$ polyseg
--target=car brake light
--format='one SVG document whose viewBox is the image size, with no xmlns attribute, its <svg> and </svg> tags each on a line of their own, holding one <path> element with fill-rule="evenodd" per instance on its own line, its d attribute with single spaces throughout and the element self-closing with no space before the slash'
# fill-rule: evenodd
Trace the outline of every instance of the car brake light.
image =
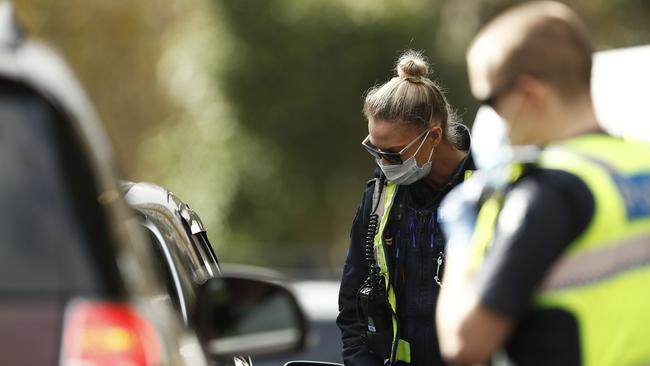
<svg viewBox="0 0 650 366">
<path fill-rule="evenodd" d="M 72 304 L 66 320 L 63 346 L 62 365 L 91 365 L 95 366 L 106 365 L 156 365 L 161 363 L 160 345 L 153 327 L 130 306 L 126 304 L 90 301 L 81 301 Z"/>
</svg>

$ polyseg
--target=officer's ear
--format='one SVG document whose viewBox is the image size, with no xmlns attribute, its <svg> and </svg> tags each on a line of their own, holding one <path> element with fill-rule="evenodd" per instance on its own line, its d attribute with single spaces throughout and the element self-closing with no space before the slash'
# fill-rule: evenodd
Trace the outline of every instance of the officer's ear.
<svg viewBox="0 0 650 366">
<path fill-rule="evenodd" d="M 552 94 L 555 94 L 553 87 L 546 81 L 537 77 L 530 75 L 519 75 L 515 81 L 515 88 L 521 95 L 526 104 L 528 102 L 528 107 L 532 107 L 535 112 L 539 112 L 547 108 L 547 105 L 551 99 Z"/>
<path fill-rule="evenodd" d="M 431 126 L 431 131 L 429 135 L 429 138 L 431 138 L 433 142 L 433 144 L 436 148 L 439 145 L 442 140 L 443 132 L 442 128 L 440 125 L 436 125 L 432 127 Z"/>
</svg>

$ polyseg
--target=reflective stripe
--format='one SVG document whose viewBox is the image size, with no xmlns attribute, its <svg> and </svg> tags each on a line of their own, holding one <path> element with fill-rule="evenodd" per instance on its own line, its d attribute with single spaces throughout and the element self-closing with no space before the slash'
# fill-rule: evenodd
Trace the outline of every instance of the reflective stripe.
<svg viewBox="0 0 650 366">
<path fill-rule="evenodd" d="M 564 256 L 554 265 L 541 286 L 541 291 L 544 292 L 585 285 L 616 275 L 622 272 L 650 264 L 650 235 L 645 235 L 622 240 L 615 246 L 611 246 L 585 252 L 579 252 L 571 256 Z"/>
<path fill-rule="evenodd" d="M 411 360 L 410 343 L 405 340 L 402 339 L 398 339 L 397 349 L 396 353 L 396 356 L 395 360 L 397 361 L 401 361 L 406 363 L 410 363 Z"/>
<path fill-rule="evenodd" d="M 384 278 L 386 287 L 389 291 L 390 289 L 387 260 L 384 252 L 383 241 L 383 234 L 387 224 L 388 218 L 389 217 L 393 202 L 397 192 L 397 186 L 389 181 L 382 191 L 378 210 L 383 210 L 377 212 L 380 218 L 379 227 L 374 238 L 374 246 L 377 263 L 380 268 L 380 273 Z"/>
<path fill-rule="evenodd" d="M 373 202 L 378 199 L 378 205 L 376 213 L 380 217 L 379 226 L 374 238 L 374 248 L 376 261 L 380 269 L 380 273 L 386 286 L 388 302 L 391 308 L 393 331 L 393 335 L 391 345 L 391 353 L 390 357 L 391 361 L 398 360 L 406 362 L 410 362 L 410 347 L 405 348 L 404 344 L 400 349 L 400 344 L 402 340 L 397 339 L 397 331 L 398 325 L 396 315 L 396 297 L 390 282 L 390 277 L 388 271 L 387 259 L 384 251 L 383 234 L 386 227 L 394 199 L 397 194 L 398 186 L 388 181 L 381 191 L 379 197 L 373 198 Z M 404 350 L 408 350 L 408 354 L 404 354 Z M 375 184 L 380 184 L 379 180 Z"/>
<path fill-rule="evenodd" d="M 470 179 L 472 176 L 474 171 L 472 170 L 466 170 L 464 174 L 464 179 L 465 181 Z"/>
<path fill-rule="evenodd" d="M 503 204 L 503 196 L 494 193 L 482 206 L 477 216 L 475 229 L 471 241 L 470 264 L 470 269 L 473 273 L 482 265 L 485 255 L 491 246 L 497 219 Z"/>
</svg>

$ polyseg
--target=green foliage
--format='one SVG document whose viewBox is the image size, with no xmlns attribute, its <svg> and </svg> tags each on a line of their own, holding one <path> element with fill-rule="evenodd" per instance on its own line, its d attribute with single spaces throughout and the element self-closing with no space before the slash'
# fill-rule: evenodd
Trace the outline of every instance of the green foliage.
<svg viewBox="0 0 650 366">
<path fill-rule="evenodd" d="M 341 1 L 314 1 L 307 3 L 296 0 L 270 0 L 266 1 L 217 1 L 208 6 L 209 16 L 199 7 L 177 30 L 178 36 L 163 58 L 161 69 L 170 81 L 170 89 L 185 110 L 177 123 L 149 141 L 142 150 L 159 152 L 143 159 L 145 166 L 163 166 L 165 161 L 170 162 L 157 178 L 194 206 L 208 224 L 211 238 L 227 260 L 280 265 L 322 265 L 341 262 L 350 223 L 366 180 L 372 176 L 373 163 L 358 144 L 367 135 L 366 123 L 361 114 L 362 94 L 370 87 L 392 77 L 395 58 L 406 48 L 426 49 L 432 45 L 434 33 L 428 18 L 438 10 L 424 1 L 388 2 L 384 7 Z M 444 69 L 435 63 L 436 77 Z"/>
<path fill-rule="evenodd" d="M 423 50 L 433 65 L 433 75 L 448 90 L 448 98 L 465 122 L 471 123 L 476 106 L 469 94 L 464 59 L 465 48 L 482 23 L 516 0 L 155 0 L 128 2 L 97 0 L 13 0 L 29 32 L 57 46 L 77 71 L 107 126 L 129 178 L 153 181 L 174 191 L 201 215 L 223 260 L 261 264 L 340 267 L 345 252 L 349 227 L 366 180 L 372 175 L 373 162 L 358 144 L 368 133 L 360 111 L 365 90 L 392 77 L 394 61 L 407 48 Z M 646 0 L 567 0 L 586 20 L 600 49 L 650 43 L 650 3 Z"/>
<path fill-rule="evenodd" d="M 236 50 L 217 76 L 222 80 L 224 93 L 237 113 L 239 124 L 278 154 L 272 175 L 260 176 L 257 171 L 260 162 L 255 157 L 245 171 L 234 202 L 236 208 L 228 218 L 230 228 L 240 232 L 255 227 L 252 244 L 262 243 L 291 252 L 299 249 L 306 254 L 298 256 L 283 255 L 273 260 L 283 264 L 319 264 L 331 243 L 345 237 L 364 182 L 372 176 L 372 162 L 358 146 L 367 133 L 365 122 L 360 112 L 363 92 L 375 83 L 383 82 L 391 76 L 393 64 L 400 51 L 410 47 L 424 49 L 433 44 L 431 30 L 423 15 L 403 6 L 393 6 L 384 13 L 356 20 L 343 5 L 327 1 L 311 2 L 310 7 L 296 10 L 303 2 L 283 0 L 261 1 L 221 1 L 215 6 L 225 20 Z"/>
<path fill-rule="evenodd" d="M 192 204 L 207 222 L 211 237 L 225 260 L 271 265 L 297 266 L 340 265 L 347 245 L 347 233 L 365 181 L 372 176 L 373 162 L 358 145 L 368 132 L 360 111 L 364 92 L 370 87 L 392 77 L 395 59 L 404 49 L 423 49 L 433 65 L 433 76 L 447 89 L 449 99 L 464 120 L 471 123 L 476 106 L 468 92 L 464 58 L 465 48 L 481 24 L 514 1 L 482 1 L 468 0 L 442 1 L 264 0 L 216 0 L 206 3 L 196 0 L 191 16 L 186 19 L 188 25 L 170 33 L 178 35 L 161 63 L 173 91 L 184 108 L 176 123 L 146 146 L 145 151 L 169 152 L 155 155 L 158 162 L 147 165 L 162 167 L 160 179 Z M 620 15 L 620 24 L 635 16 L 627 8 L 601 12 L 588 1 L 575 1 L 575 6 L 592 23 L 601 21 L 609 11 Z M 623 37 L 597 31 L 602 44 L 625 44 L 624 37 L 633 37 L 634 32 L 622 31 Z M 614 2 L 601 1 L 615 7 Z"/>
<path fill-rule="evenodd" d="M 16 13 L 28 34 L 50 44 L 59 50 L 70 64 L 86 89 L 99 113 L 116 148 L 118 157 L 127 176 L 132 177 L 139 173 L 134 157 L 138 146 L 143 139 L 158 129 L 158 124 L 172 112 L 169 101 L 163 89 L 159 87 L 156 67 L 162 48 L 161 32 L 179 16 L 176 6 L 159 6 L 168 1 L 156 0 L 130 2 L 97 0 L 12 0 Z"/>
</svg>

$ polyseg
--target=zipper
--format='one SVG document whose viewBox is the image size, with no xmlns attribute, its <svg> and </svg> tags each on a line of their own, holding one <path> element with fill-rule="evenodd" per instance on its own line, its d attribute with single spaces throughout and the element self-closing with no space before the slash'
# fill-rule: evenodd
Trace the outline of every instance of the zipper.
<svg viewBox="0 0 650 366">
<path fill-rule="evenodd" d="M 427 224 L 428 220 L 427 213 L 422 211 L 417 211 L 417 218 L 418 222 L 417 235 L 416 242 L 419 242 L 419 250 L 420 254 L 424 254 L 421 252 L 426 252 L 427 248 L 426 232 Z M 428 256 L 420 255 L 419 278 L 420 282 L 424 281 L 426 277 L 426 271 L 423 269 L 426 268 L 426 261 L 428 260 Z"/>
<path fill-rule="evenodd" d="M 441 286 L 442 276 L 442 269 L 445 259 L 444 242 L 442 239 L 442 234 L 438 220 L 439 219 L 437 209 L 432 214 L 433 222 L 433 226 L 431 227 L 432 233 L 432 259 L 434 262 L 435 269 L 435 273 L 434 280 L 438 286 Z"/>
</svg>

